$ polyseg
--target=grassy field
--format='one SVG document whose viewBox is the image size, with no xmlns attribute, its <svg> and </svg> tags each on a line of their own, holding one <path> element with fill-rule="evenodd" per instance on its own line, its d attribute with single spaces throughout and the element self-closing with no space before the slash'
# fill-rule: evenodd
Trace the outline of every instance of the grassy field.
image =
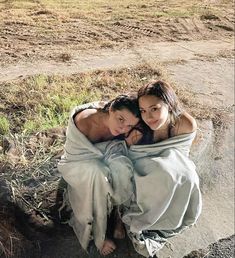
<svg viewBox="0 0 235 258">
<path fill-rule="evenodd" d="M 165 72 L 163 67 L 155 64 L 151 66 L 147 65 L 140 65 L 135 67 L 113 70 L 98 70 L 93 72 L 81 73 L 70 76 L 61 76 L 57 75 L 53 76 L 41 75 L 31 76 L 24 79 L 0 84 L 1 97 L 0 112 L 0 131 L 1 135 L 18 134 L 29 135 L 36 132 L 46 130 L 60 126 L 65 126 L 67 122 L 69 112 L 74 106 L 94 101 L 101 100 L 106 101 L 114 97 L 118 94 L 137 91 L 139 87 L 151 80 L 160 78 L 169 81 L 169 79 Z M 197 117 L 205 118 L 214 116 L 213 114 L 201 113 L 199 105 L 189 90 L 185 90 L 182 86 L 175 87 L 176 91 L 180 93 L 181 102 Z"/>
<path fill-rule="evenodd" d="M 113 21 L 130 18 L 135 19 L 140 21 L 148 19 L 150 20 L 155 17 L 165 16 L 166 17 L 183 17 L 198 16 L 205 14 L 213 13 L 218 16 L 221 12 L 221 9 L 227 9 L 232 7 L 233 1 L 229 0 L 211 1 L 195 0 L 197 1 L 189 1 L 183 0 L 179 1 L 171 0 L 167 1 L 159 0 L 151 0 L 147 1 L 143 0 L 119 0 L 115 1 L 101 0 L 78 1 L 74 0 L 44 0 L 34 1 L 12 0 L 7 0 L 5 1 L 1 1 L 0 5 L 1 9 L 6 9 L 11 10 L 12 14 L 15 14 L 17 18 L 25 16 L 26 13 L 44 9 L 44 13 L 41 10 L 41 14 L 46 14 L 53 13 L 61 15 L 61 18 L 83 18 L 87 20 L 98 20 L 102 22 Z"/>
</svg>

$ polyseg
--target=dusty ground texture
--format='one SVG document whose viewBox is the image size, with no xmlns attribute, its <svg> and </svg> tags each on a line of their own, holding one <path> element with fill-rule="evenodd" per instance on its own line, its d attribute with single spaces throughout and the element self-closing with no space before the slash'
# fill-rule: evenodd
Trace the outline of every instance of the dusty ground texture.
<svg viewBox="0 0 235 258">
<path fill-rule="evenodd" d="M 223 239 L 222 239 L 217 242 L 210 245 L 205 249 L 191 252 L 191 253 L 183 257 L 186 258 L 214 258 L 219 257 L 228 258 L 232 258 L 234 257 L 234 253 L 235 235 L 233 235 L 227 238 Z"/>
<path fill-rule="evenodd" d="M 3 0 L 0 4 L 0 72 L 5 73 L 5 69 L 12 69 L 10 79 L 19 76 L 19 70 L 32 64 L 36 67 L 45 66 L 44 70 L 50 70 L 50 64 L 64 63 L 63 69 L 69 72 L 73 59 L 80 60 L 92 69 L 99 68 L 101 63 L 98 54 L 92 61 L 91 57 L 94 53 L 103 53 L 103 58 L 113 57 L 106 62 L 106 66 L 114 65 L 114 59 L 123 59 L 127 66 L 132 54 L 123 55 L 123 51 L 135 50 L 144 66 L 135 73 L 127 69 L 112 72 L 98 71 L 93 75 L 76 74 L 67 79 L 56 79 L 52 77 L 32 77 L 11 82 L 5 80 L 0 86 L 0 115 L 5 115 L 13 121 L 10 128 L 11 134 L 7 137 L 1 135 L 0 152 L 0 257 L 28 258 L 62 258 L 87 257 L 78 244 L 71 229 L 59 223 L 58 208 L 61 204 L 62 191 L 56 192 L 59 182 L 59 177 L 55 168 L 64 139 L 64 130 L 60 128 L 38 132 L 26 137 L 23 133 L 23 124 L 37 112 L 37 101 L 49 103 L 48 94 L 59 84 L 57 91 L 65 94 L 62 87 L 72 82 L 75 95 L 82 91 L 75 85 L 88 83 L 89 92 L 94 92 L 94 86 L 102 92 L 101 98 L 108 98 L 118 90 L 136 90 L 140 84 L 151 78 L 157 78 L 162 76 L 160 69 L 152 69 L 146 61 L 152 58 L 150 51 L 145 56 L 140 54 L 146 52 L 146 48 L 158 54 L 155 59 L 162 55 L 164 60 L 163 71 L 167 65 L 170 79 L 182 83 L 178 90 L 186 107 L 192 106 L 195 115 L 204 114 L 204 118 L 210 118 L 220 133 L 226 126 L 223 117 L 232 112 L 234 100 L 229 87 L 234 66 L 233 51 L 226 45 L 222 51 L 217 53 L 215 48 L 223 46 L 234 37 L 234 2 L 225 0 L 185 1 L 161 1 L 102 1 L 57 1 L 31 0 L 27 1 Z M 186 258 L 201 257 L 233 257 L 234 243 L 234 235 L 215 243 L 204 249 L 192 252 Z M 210 51 L 184 56 L 173 47 L 171 52 L 164 56 L 170 43 L 178 43 L 193 54 L 195 49 L 203 47 L 200 41 L 219 40 L 220 46 L 215 43 Z M 122 251 L 111 257 L 139 257 L 134 251 L 130 243 L 126 240 L 117 244 Z M 218 174 L 226 169 L 227 160 L 217 153 L 214 160 Z M 205 78 L 215 67 L 218 67 L 212 81 Z M 206 92 L 198 93 L 204 84 L 209 85 Z M 162 46 L 152 49 L 153 44 L 162 42 Z M 215 189 L 212 197 L 216 199 L 219 189 Z M 226 181 L 222 188 L 226 193 L 226 187 L 230 183 Z M 194 41 L 190 48 L 183 43 Z M 35 86 L 40 81 L 41 93 Z M 25 69 L 24 76 L 30 75 L 29 70 Z M 100 257 L 95 251 L 92 257 Z M 209 215 L 216 214 L 212 208 Z M 221 194 L 221 201 L 227 196 Z M 204 67 L 204 72 L 196 67 Z M 87 82 L 90 75 L 92 82 Z"/>
<path fill-rule="evenodd" d="M 234 15 L 233 11 L 234 1 L 211 0 L 189 1 L 183 0 L 179 1 L 171 0 L 166 2 L 162 0 L 152 1 L 116 1 L 112 2 L 103 0 L 95 1 L 58 1 L 48 1 L 40 0 L 22 1 L 6 0 L 0 2 L 0 65 L 3 66 L 10 63 L 23 62 L 29 62 L 41 60 L 69 61 L 75 54 L 97 49 L 121 49 L 141 45 L 146 42 L 173 41 L 182 41 L 220 39 L 232 37 L 234 29 Z"/>
</svg>

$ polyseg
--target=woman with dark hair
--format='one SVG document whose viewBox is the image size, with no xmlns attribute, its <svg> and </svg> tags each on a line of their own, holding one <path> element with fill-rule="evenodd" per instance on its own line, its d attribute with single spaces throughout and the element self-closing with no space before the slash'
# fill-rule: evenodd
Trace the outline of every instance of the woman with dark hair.
<svg viewBox="0 0 235 258">
<path fill-rule="evenodd" d="M 141 116 L 146 125 L 151 129 L 152 134 L 152 138 L 150 143 L 158 142 L 174 136 L 193 132 L 197 130 L 197 125 L 195 119 L 186 112 L 180 107 L 178 99 L 172 87 L 171 87 L 166 83 L 162 81 L 157 81 L 149 84 L 139 89 L 138 94 L 138 99 Z"/>
<path fill-rule="evenodd" d="M 177 96 L 174 91 L 172 87 L 165 82 L 161 81 L 154 81 L 142 87 L 138 91 L 138 103 L 141 115 L 142 120 L 144 123 L 140 126 L 138 126 L 138 130 L 133 130 L 127 140 L 129 143 L 129 145 L 136 144 L 149 144 L 159 142 L 168 138 L 182 134 L 195 132 L 197 129 L 197 125 L 195 119 L 185 111 L 181 107 Z"/>
<path fill-rule="evenodd" d="M 121 210 L 122 220 L 126 225 L 127 230 L 135 248 L 139 253 L 147 257 L 153 257 L 164 245 L 168 238 L 181 232 L 190 226 L 195 224 L 201 212 L 201 195 L 199 187 L 199 179 L 195 169 L 195 165 L 189 158 L 189 153 L 191 145 L 196 134 L 197 125 L 195 119 L 181 108 L 174 90 L 166 83 L 162 81 L 154 81 L 139 89 L 138 94 L 138 101 L 142 119 L 145 124 L 137 130 L 133 130 L 128 138 L 129 144 L 135 144 L 130 147 L 129 156 L 133 163 L 134 167 L 135 199 L 123 205 Z"/>
<path fill-rule="evenodd" d="M 73 212 L 72 216 L 69 223 L 73 228 L 82 246 L 86 251 L 92 239 L 102 255 L 109 255 L 116 247 L 113 241 L 107 238 L 106 234 L 107 224 L 107 218 L 114 206 L 122 204 L 133 195 L 133 186 L 131 182 L 133 175 L 132 164 L 126 156 L 127 152 L 126 145 L 123 141 L 130 131 L 139 121 L 139 111 L 136 96 L 121 95 L 116 98 L 105 105 L 103 108 L 93 104 L 89 104 L 76 107 L 72 112 L 70 117 L 66 135 L 65 151 L 58 165 L 58 168 L 63 177 L 68 184 L 67 191 L 68 200 Z"/>
<path fill-rule="evenodd" d="M 97 108 L 93 107 L 85 109 L 75 113 L 73 116 L 76 127 L 93 143 L 105 141 L 112 139 L 118 136 L 123 138 L 127 134 L 128 134 L 133 127 L 138 123 L 139 119 L 139 110 L 137 106 L 137 100 L 136 96 L 132 95 L 120 95 L 109 102 L 102 108 Z"/>
</svg>

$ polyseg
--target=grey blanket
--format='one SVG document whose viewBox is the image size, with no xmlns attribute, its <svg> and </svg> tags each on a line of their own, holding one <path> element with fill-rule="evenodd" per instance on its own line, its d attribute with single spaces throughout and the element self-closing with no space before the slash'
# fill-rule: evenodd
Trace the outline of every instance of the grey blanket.
<svg viewBox="0 0 235 258">
<path fill-rule="evenodd" d="M 195 166 L 188 156 L 195 133 L 178 136 L 153 145 L 131 146 L 128 152 L 125 141 L 109 141 L 96 144 L 92 144 L 76 127 L 73 120 L 73 115 L 80 110 L 91 106 L 86 105 L 75 108 L 71 114 L 67 131 L 67 136 L 64 155 L 58 165 L 58 169 L 68 184 L 68 196 L 73 212 L 70 222 L 83 248 L 87 249 L 90 240 L 93 239 L 97 247 L 101 248 L 105 238 L 107 223 L 107 217 L 110 213 L 114 205 L 119 205 L 123 220 L 125 224 L 136 251 L 147 257 L 152 256 L 163 246 L 167 238 L 179 233 L 196 222 L 201 211 L 201 197 L 198 177 L 195 171 Z"/>
<path fill-rule="evenodd" d="M 161 142 L 149 145 L 131 146 L 129 152 L 129 156 L 134 164 L 135 171 L 134 176 L 135 188 L 135 199 L 125 203 L 122 208 L 122 220 L 126 225 L 130 236 L 137 251 L 146 257 L 154 255 L 164 244 L 167 238 L 181 232 L 188 227 L 195 224 L 201 212 L 201 195 L 199 187 L 199 179 L 195 169 L 195 164 L 188 158 L 190 147 L 195 136 L 195 133 L 191 133 L 174 137 Z"/>
<path fill-rule="evenodd" d="M 94 107 L 89 104 L 77 107 L 72 112 L 70 117 L 66 135 L 65 151 L 58 165 L 58 169 L 68 184 L 68 196 L 69 202 L 73 211 L 73 214 L 70 220 L 70 224 L 73 228 L 83 248 L 87 249 L 89 241 L 93 239 L 97 247 L 100 249 L 105 238 L 107 223 L 107 217 L 110 213 L 114 205 L 119 205 L 132 198 L 133 192 L 133 167 L 131 162 L 127 157 L 127 148 L 124 141 L 109 141 L 96 144 L 92 144 L 78 129 L 74 123 L 73 118 L 74 114 L 86 108 Z"/>
</svg>

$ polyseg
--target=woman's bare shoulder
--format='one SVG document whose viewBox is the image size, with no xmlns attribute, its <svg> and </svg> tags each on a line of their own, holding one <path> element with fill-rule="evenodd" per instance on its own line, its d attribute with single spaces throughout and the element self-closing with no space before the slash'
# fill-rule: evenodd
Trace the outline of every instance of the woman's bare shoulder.
<svg viewBox="0 0 235 258">
<path fill-rule="evenodd" d="M 78 113 L 74 116 L 74 122 L 76 126 L 83 134 L 87 136 L 89 133 L 91 126 L 91 124 L 93 120 L 93 115 L 98 112 L 97 111 L 96 109 L 86 109 Z"/>
<path fill-rule="evenodd" d="M 191 115 L 186 112 L 184 112 L 180 117 L 178 121 L 176 122 L 175 129 L 175 135 L 179 135 L 184 134 L 191 133 L 197 130 L 197 125 L 196 121 Z"/>
</svg>

